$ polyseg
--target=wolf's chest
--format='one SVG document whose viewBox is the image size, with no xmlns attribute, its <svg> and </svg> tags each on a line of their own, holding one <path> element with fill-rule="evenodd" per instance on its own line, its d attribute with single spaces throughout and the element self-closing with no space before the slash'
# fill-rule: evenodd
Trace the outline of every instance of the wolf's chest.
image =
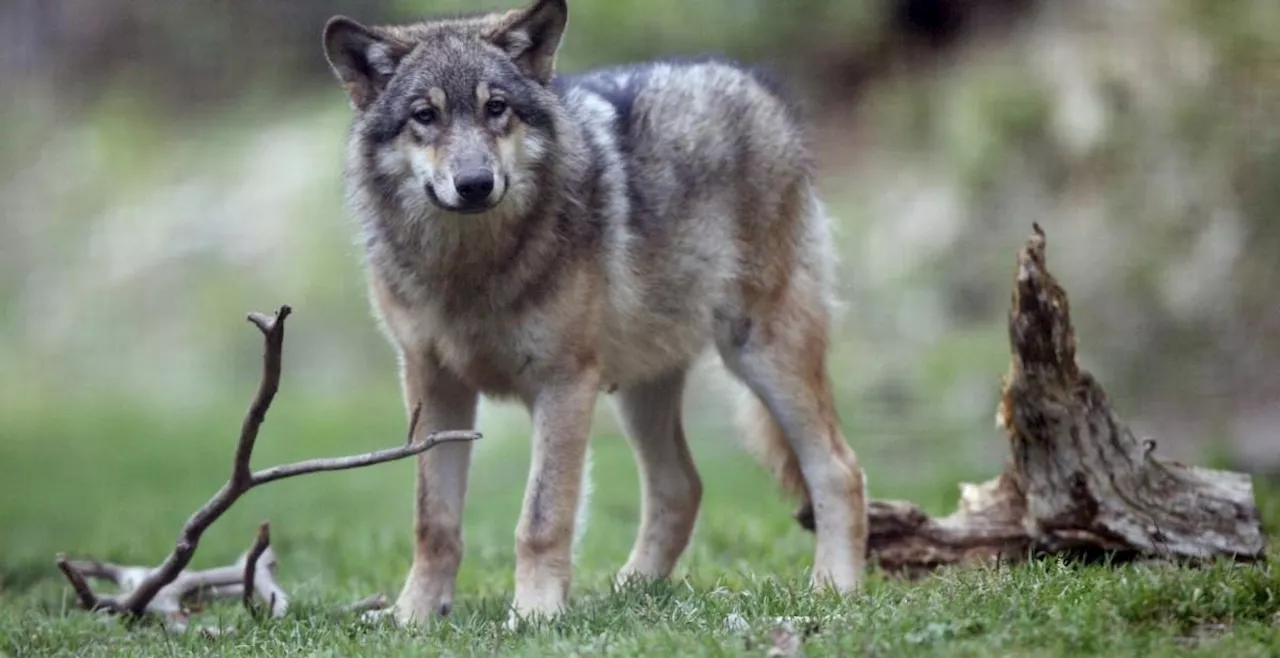
<svg viewBox="0 0 1280 658">
<path fill-rule="evenodd" d="M 529 397 L 536 388 L 536 373 L 549 358 L 548 345 L 540 345 L 519 327 L 506 326 L 499 329 L 494 327 L 480 330 L 468 330 L 455 327 L 439 331 L 434 335 L 435 348 L 443 364 L 471 386 L 486 395 L 494 397 Z"/>
<path fill-rule="evenodd" d="M 494 322 L 483 328 L 455 326 L 435 332 L 435 346 L 444 365 L 480 392 L 491 397 L 517 397 L 527 400 L 533 398 L 544 382 L 559 376 L 559 370 L 570 358 L 566 352 L 565 337 L 546 326 Z M 604 317 L 594 341 L 596 361 L 600 369 L 602 393 L 647 380 L 687 363 L 707 345 L 709 338 L 707 324 L 699 322 L 678 322 L 671 318 L 633 317 Z"/>
</svg>

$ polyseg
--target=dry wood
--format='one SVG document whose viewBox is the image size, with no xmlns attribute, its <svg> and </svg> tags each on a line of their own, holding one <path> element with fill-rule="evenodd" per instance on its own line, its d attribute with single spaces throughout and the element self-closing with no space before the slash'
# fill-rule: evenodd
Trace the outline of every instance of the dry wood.
<svg viewBox="0 0 1280 658">
<path fill-rule="evenodd" d="M 339 610 L 344 614 L 360 614 L 388 609 L 390 605 L 390 600 L 385 593 L 380 593 L 344 607 Z"/>
<path fill-rule="evenodd" d="M 997 424 L 1008 436 L 1011 454 L 1003 474 L 980 485 L 962 484 L 959 509 L 947 517 L 931 518 L 915 505 L 898 501 L 878 501 L 871 503 L 869 556 L 888 570 L 915 572 L 946 564 L 964 564 L 995 559 L 1016 560 L 1043 553 L 1101 554 L 1125 557 L 1176 559 L 1230 558 L 1246 561 L 1263 557 L 1264 538 L 1248 475 L 1188 466 L 1156 457 L 1154 440 L 1139 441 L 1112 408 L 1099 382 L 1076 364 L 1076 342 L 1066 293 L 1046 269 L 1044 231 L 1037 225 L 1018 257 L 1008 322 L 1012 353 L 997 415 Z M 812 512 L 804 509 L 796 515 L 802 524 L 811 524 Z"/>
<path fill-rule="evenodd" d="M 271 596 L 277 592 L 283 593 L 274 579 L 276 560 L 270 548 L 263 540 L 269 537 L 260 532 L 258 541 L 233 565 L 198 571 L 183 570 L 170 582 L 166 583 L 146 605 L 145 614 L 159 620 L 170 631 L 180 633 L 186 631 L 190 608 L 199 604 L 221 598 L 241 598 L 244 592 L 259 592 L 271 605 L 272 616 L 284 615 L 287 598 Z M 60 555 L 57 564 L 72 582 L 83 608 L 127 615 L 120 602 L 155 574 L 156 569 L 100 562 L 73 562 Z M 86 577 L 112 582 L 122 592 L 114 597 L 99 597 L 87 586 Z M 247 562 L 254 558 L 254 565 L 251 570 Z M 202 628 L 202 632 L 211 633 L 214 629 Z M 247 608 L 250 601 L 245 597 Z"/>
<path fill-rule="evenodd" d="M 259 559 L 269 546 L 270 541 L 269 524 L 265 522 L 260 525 L 256 540 L 246 557 L 242 577 L 242 604 L 252 614 L 256 614 L 253 602 L 253 595 L 256 590 L 255 585 Z M 268 599 L 274 608 L 275 601 Z"/>
<path fill-rule="evenodd" d="M 267 604 L 267 614 L 273 618 L 285 615 L 289 598 L 275 580 L 276 559 L 270 548 L 269 525 L 262 523 L 253 546 L 235 565 L 202 571 L 185 571 L 204 532 L 245 493 L 259 485 L 304 474 L 357 468 L 401 459 L 426 451 L 442 443 L 477 440 L 481 435 L 471 431 L 435 432 L 418 442 L 413 439 L 421 409 L 416 407 L 410 420 L 407 441 L 401 446 L 353 456 L 317 459 L 252 471 L 250 466 L 257 435 L 280 385 L 285 320 L 292 310 L 286 304 L 271 317 L 253 312 L 247 319 L 263 333 L 265 345 L 260 385 L 245 417 L 233 459 L 232 472 L 226 484 L 185 522 L 172 553 L 156 568 L 117 565 L 98 562 L 72 562 L 60 553 L 56 564 L 71 584 L 83 609 L 118 614 L 134 620 L 150 615 L 160 618 L 171 631 L 184 632 L 190 604 L 217 598 L 240 597 L 250 613 L 257 613 L 252 603 L 255 594 Z M 119 587 L 121 593 L 111 597 L 96 595 L 86 581 L 86 576 L 111 581 Z M 378 599 L 372 598 L 357 604 L 374 610 Z M 217 633 L 212 629 L 202 629 L 209 634 Z"/>
<path fill-rule="evenodd" d="M 267 604 L 268 616 L 281 618 L 287 610 L 288 598 L 275 581 L 275 563 L 274 555 L 265 555 L 270 549 L 270 532 L 268 522 L 263 522 L 260 527 L 254 544 L 243 560 L 241 595 L 243 605 L 250 614 L 256 616 L 260 614 L 253 601 L 255 593 Z"/>
</svg>

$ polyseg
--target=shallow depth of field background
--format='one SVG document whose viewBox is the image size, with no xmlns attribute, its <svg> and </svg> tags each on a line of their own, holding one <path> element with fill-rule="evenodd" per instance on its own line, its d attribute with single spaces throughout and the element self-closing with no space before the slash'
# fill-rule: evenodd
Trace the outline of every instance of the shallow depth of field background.
<svg viewBox="0 0 1280 658">
<path fill-rule="evenodd" d="M 782 69 L 809 109 L 825 195 L 839 232 L 841 317 L 831 362 L 845 433 L 867 467 L 872 496 L 914 499 L 936 514 L 952 509 L 958 484 L 999 471 L 1006 448 L 992 420 L 1008 350 L 1004 324 L 1015 252 L 1037 221 L 1048 233 L 1049 266 L 1070 294 L 1084 364 L 1100 378 L 1122 415 L 1169 456 L 1251 471 L 1265 496 L 1280 471 L 1280 4 L 1271 0 L 1118 1 L 948 0 L 575 0 L 560 61 L 561 71 L 661 54 L 723 52 Z M 51 567 L 55 551 L 147 563 L 161 558 L 184 517 L 223 482 L 245 404 L 257 383 L 261 341 L 243 314 L 292 304 L 282 389 L 259 440 L 256 464 L 368 450 L 403 441 L 404 421 L 392 352 L 370 318 L 351 219 L 342 205 L 340 158 L 350 109 L 322 56 L 320 28 L 336 12 L 373 24 L 473 6 L 460 0 L 280 0 L 240 3 L 148 0 L 20 0 L 0 6 L 0 531 L 0 595 L 56 609 L 65 589 Z M 300 597 L 342 597 L 398 588 L 410 554 L 412 466 L 407 462 L 271 485 L 248 496 L 211 530 L 196 565 L 235 559 L 263 518 L 272 520 L 285 585 Z M 689 388 L 685 421 L 707 487 L 703 520 L 677 575 L 738 586 L 755 575 L 799 578 L 809 561 L 812 540 L 790 520 L 791 506 L 734 443 L 730 411 L 736 391 L 710 359 Z M 520 407 L 484 405 L 473 469 L 460 600 L 509 594 L 513 531 L 526 470 L 529 425 Z M 631 545 L 639 495 L 628 449 L 603 399 L 594 433 L 596 496 L 577 589 L 602 588 Z"/>
</svg>

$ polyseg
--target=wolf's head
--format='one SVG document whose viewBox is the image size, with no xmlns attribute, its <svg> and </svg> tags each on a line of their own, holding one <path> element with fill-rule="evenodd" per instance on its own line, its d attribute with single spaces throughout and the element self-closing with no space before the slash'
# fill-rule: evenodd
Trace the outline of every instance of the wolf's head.
<svg viewBox="0 0 1280 658">
<path fill-rule="evenodd" d="M 349 96 L 357 117 L 353 133 L 363 162 L 359 165 L 411 214 L 427 214 L 432 205 L 448 213 L 483 213 L 508 202 L 521 205 L 532 195 L 533 179 L 554 135 L 555 98 L 547 88 L 554 72 L 556 54 L 567 20 L 566 0 L 537 0 L 526 9 L 428 21 L 411 25 L 370 28 L 338 15 L 326 24 L 323 40 L 327 59 Z"/>
</svg>

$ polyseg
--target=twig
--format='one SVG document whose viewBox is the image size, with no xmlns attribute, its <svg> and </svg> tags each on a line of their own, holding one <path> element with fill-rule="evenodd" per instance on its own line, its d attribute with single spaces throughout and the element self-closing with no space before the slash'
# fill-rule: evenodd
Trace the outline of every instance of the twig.
<svg viewBox="0 0 1280 658">
<path fill-rule="evenodd" d="M 252 589 L 262 601 L 266 602 L 269 616 L 275 618 L 282 617 L 287 612 L 289 601 L 288 596 L 275 580 L 275 574 L 277 563 L 274 552 L 269 546 L 263 553 L 253 573 Z"/>
<path fill-rule="evenodd" d="M 430 434 L 424 441 L 409 444 L 401 447 L 385 449 L 362 455 L 336 458 L 320 458 L 261 470 L 252 474 L 251 487 L 282 479 L 310 473 L 351 469 L 393 461 L 417 454 L 443 443 L 463 442 L 476 440 L 477 436 L 474 432 L 464 431 L 444 431 Z"/>
<path fill-rule="evenodd" d="M 250 463 L 259 430 L 279 388 L 282 366 L 282 356 L 285 321 L 292 311 L 290 306 L 282 305 L 273 318 L 259 313 L 250 313 L 246 318 L 258 328 L 264 337 L 265 345 L 262 374 L 259 389 L 243 421 L 240 437 L 234 459 L 232 481 L 246 482 L 250 469 Z"/>
<path fill-rule="evenodd" d="M 344 614 L 362 614 L 368 612 L 386 609 L 390 605 L 390 601 L 385 593 L 379 593 L 364 599 L 343 607 L 339 611 Z"/>
<path fill-rule="evenodd" d="M 69 562 L 64 554 L 59 554 L 56 561 L 59 568 L 70 582 L 80 602 L 81 607 L 87 610 L 92 611 L 100 609 L 103 603 L 92 590 L 80 572 Z"/>
<path fill-rule="evenodd" d="M 413 444 L 415 432 L 419 422 L 422 409 L 422 403 L 420 401 L 416 403 L 411 416 L 406 436 L 405 444 L 408 445 Z"/>
<path fill-rule="evenodd" d="M 255 542 L 246 557 L 243 570 L 242 601 L 245 608 L 251 615 L 256 616 L 257 612 L 253 604 L 252 598 L 255 591 L 255 577 L 259 560 L 264 552 L 269 548 L 270 540 L 269 523 L 263 522 L 259 527 Z"/>
<path fill-rule="evenodd" d="M 287 596 L 274 579 L 275 558 L 269 547 L 269 525 L 263 523 L 253 548 L 245 555 L 243 565 L 193 572 L 185 571 L 204 532 L 250 488 L 278 480 L 310 473 L 351 469 L 394 461 L 424 452 L 442 443 L 473 441 L 482 437 L 478 432 L 434 432 L 421 441 L 413 441 L 422 405 L 416 407 L 409 422 L 408 439 L 403 446 L 353 456 L 315 459 L 253 471 L 250 464 L 258 433 L 279 388 L 286 317 L 291 314 L 291 307 L 283 304 L 272 317 L 253 312 L 246 317 L 264 336 L 263 368 L 259 388 L 245 415 L 234 455 L 231 475 L 226 484 L 185 522 L 173 550 L 157 568 L 125 567 L 95 562 L 73 563 L 60 554 L 56 563 L 71 584 L 84 609 L 105 610 L 136 619 L 150 613 L 165 616 L 168 627 L 186 629 L 184 604 L 195 599 L 239 596 L 252 614 L 252 598 L 255 592 L 267 601 L 271 616 L 282 616 L 287 608 Z M 116 598 L 98 597 L 87 584 L 84 573 L 116 582 L 125 592 Z"/>
</svg>

